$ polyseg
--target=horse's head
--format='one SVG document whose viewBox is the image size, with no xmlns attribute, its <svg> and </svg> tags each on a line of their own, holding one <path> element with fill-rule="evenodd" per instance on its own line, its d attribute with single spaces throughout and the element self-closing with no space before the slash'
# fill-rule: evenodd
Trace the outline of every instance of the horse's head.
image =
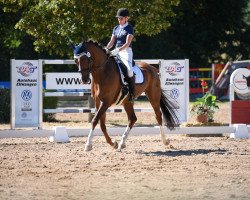
<svg viewBox="0 0 250 200">
<path fill-rule="evenodd" d="M 243 79 L 246 79 L 247 81 L 247 86 L 250 87 L 250 76 L 247 77 L 243 75 Z"/>
<path fill-rule="evenodd" d="M 85 84 L 89 84 L 91 83 L 90 74 L 92 70 L 93 60 L 91 57 L 91 56 L 90 52 L 89 52 L 84 44 L 85 43 L 81 43 L 76 46 L 73 46 L 74 52 L 74 60 L 76 64 L 78 67 L 78 71 L 81 73 L 82 77 L 82 82 Z"/>
</svg>

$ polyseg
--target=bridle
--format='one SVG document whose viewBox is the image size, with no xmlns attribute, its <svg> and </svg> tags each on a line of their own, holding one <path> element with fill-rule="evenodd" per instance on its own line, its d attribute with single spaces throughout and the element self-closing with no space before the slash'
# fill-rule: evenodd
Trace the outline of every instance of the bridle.
<svg viewBox="0 0 250 200">
<path fill-rule="evenodd" d="M 94 59 L 90 52 L 89 52 L 86 47 L 85 49 L 77 54 L 74 51 L 74 59 L 78 60 L 77 61 L 78 67 L 78 72 L 82 74 L 83 75 L 85 75 L 93 73 L 93 71 L 102 69 L 107 63 L 109 60 L 110 56 L 107 57 L 107 58 L 101 65 L 97 66 L 94 67 Z M 82 57 L 86 57 L 88 64 L 87 68 L 82 69 L 81 67 L 80 60 Z M 89 79 L 87 84 L 89 84 L 91 83 L 91 79 Z M 72 44 L 73 49 L 77 48 Z"/>
<path fill-rule="evenodd" d="M 93 65 L 93 58 L 91 56 L 90 52 L 86 51 L 88 52 L 83 52 L 79 54 L 78 55 L 74 54 L 74 59 L 77 59 L 78 63 L 78 72 L 80 73 L 84 73 L 84 74 L 88 73 L 92 73 L 93 69 L 92 67 Z M 88 63 L 88 67 L 86 69 L 82 69 L 80 65 L 80 58 L 83 57 L 84 55 L 87 59 Z"/>
<path fill-rule="evenodd" d="M 94 62 L 94 60 L 91 56 L 90 52 L 86 51 L 88 52 L 83 52 L 77 55 L 74 54 L 74 59 L 77 59 L 78 61 L 78 72 L 83 73 L 92 73 L 93 71 L 97 69 L 101 69 L 102 67 L 106 65 L 106 64 L 109 60 L 110 56 L 108 56 L 106 60 L 99 66 L 98 65 L 95 69 L 93 66 Z M 83 57 L 84 55 L 87 59 L 88 63 L 88 67 L 85 69 L 81 69 L 80 62 L 80 58 Z"/>
</svg>

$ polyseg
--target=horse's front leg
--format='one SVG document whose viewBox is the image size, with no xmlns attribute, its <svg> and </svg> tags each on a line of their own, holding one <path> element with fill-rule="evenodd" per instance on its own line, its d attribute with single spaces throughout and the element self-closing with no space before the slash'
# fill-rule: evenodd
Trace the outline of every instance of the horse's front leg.
<svg viewBox="0 0 250 200">
<path fill-rule="evenodd" d="M 106 120 L 106 113 L 104 113 L 101 117 L 100 122 L 100 126 L 103 133 L 105 137 L 107 143 L 111 145 L 113 148 L 117 149 L 118 145 L 118 143 L 116 142 L 112 142 L 112 141 L 108 134 L 105 122 Z"/>
<path fill-rule="evenodd" d="M 105 103 L 101 103 L 95 116 L 92 120 L 91 125 L 91 129 L 88 135 L 87 141 L 85 147 L 85 151 L 89 151 L 92 150 L 92 146 L 94 134 L 94 130 L 98 122 L 102 116 L 106 111 L 108 109 L 109 105 Z"/>
</svg>

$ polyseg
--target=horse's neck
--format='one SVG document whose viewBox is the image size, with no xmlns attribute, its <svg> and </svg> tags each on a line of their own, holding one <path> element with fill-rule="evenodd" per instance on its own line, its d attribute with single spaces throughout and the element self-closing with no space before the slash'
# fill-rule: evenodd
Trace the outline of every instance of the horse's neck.
<svg viewBox="0 0 250 200">
<path fill-rule="evenodd" d="M 94 82 L 97 84 L 99 84 L 103 85 L 112 83 L 116 81 L 117 81 L 118 72 L 117 69 L 114 59 L 112 58 L 107 57 L 106 59 L 101 61 L 103 63 L 99 66 L 94 66 L 97 67 L 97 70 L 94 70 L 92 74 Z"/>
<path fill-rule="evenodd" d="M 94 68 L 92 75 L 93 81 L 97 84 L 107 84 L 108 82 L 110 83 L 117 80 L 116 77 L 118 73 L 115 62 L 115 60 L 107 55 L 106 54 L 102 49 L 94 44 L 90 44 L 92 43 L 88 44 L 87 45 L 88 49 L 92 55 L 94 60 L 93 66 Z"/>
</svg>

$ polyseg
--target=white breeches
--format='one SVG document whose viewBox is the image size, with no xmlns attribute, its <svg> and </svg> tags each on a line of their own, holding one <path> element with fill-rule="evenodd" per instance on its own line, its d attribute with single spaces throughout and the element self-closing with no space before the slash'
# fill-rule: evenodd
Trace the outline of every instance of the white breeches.
<svg viewBox="0 0 250 200">
<path fill-rule="evenodd" d="M 133 76 L 133 70 L 132 66 L 133 67 L 132 63 L 133 59 L 133 53 L 132 48 L 129 47 L 119 52 L 119 57 L 126 66 L 128 70 L 128 76 L 131 77 Z"/>
</svg>

